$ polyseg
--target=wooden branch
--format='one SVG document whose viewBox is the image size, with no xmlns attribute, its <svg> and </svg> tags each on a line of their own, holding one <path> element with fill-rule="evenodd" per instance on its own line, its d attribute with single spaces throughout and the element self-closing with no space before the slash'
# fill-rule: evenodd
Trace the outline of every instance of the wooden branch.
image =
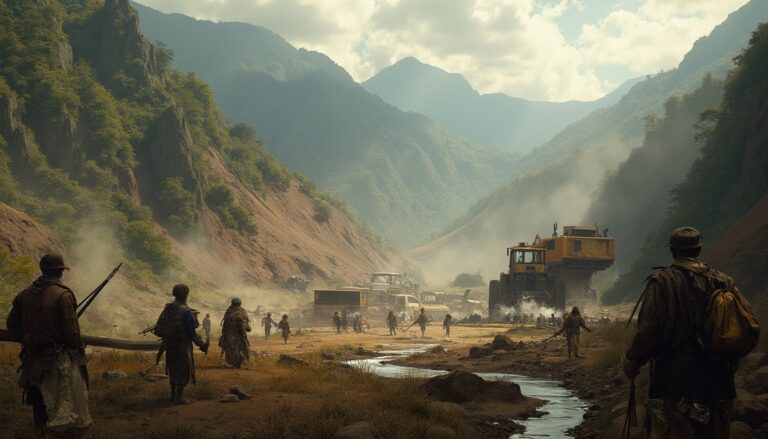
<svg viewBox="0 0 768 439">
<path fill-rule="evenodd" d="M 93 346 L 110 348 L 122 350 L 141 351 L 156 351 L 160 348 L 161 340 L 141 341 L 134 341 L 92 336 L 82 336 L 81 339 L 86 346 Z M 5 329 L 0 329 L 0 342 L 18 342 L 18 341 L 11 339 L 9 332 Z"/>
</svg>

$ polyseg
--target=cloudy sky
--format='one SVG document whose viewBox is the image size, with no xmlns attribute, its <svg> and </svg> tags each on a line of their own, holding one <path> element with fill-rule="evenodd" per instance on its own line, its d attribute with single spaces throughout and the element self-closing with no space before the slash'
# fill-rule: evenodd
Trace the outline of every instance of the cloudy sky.
<svg viewBox="0 0 768 439">
<path fill-rule="evenodd" d="M 293 45 L 323 52 L 347 69 L 356 80 L 363 81 L 385 67 L 409 55 L 451 72 L 462 73 L 481 93 L 503 92 L 513 96 L 542 100 L 595 99 L 610 91 L 626 79 L 675 67 L 697 38 L 705 35 L 748 0 L 138 0 L 142 3 L 165 12 L 177 12 L 202 19 L 246 22 L 266 27 L 278 33 Z"/>
</svg>

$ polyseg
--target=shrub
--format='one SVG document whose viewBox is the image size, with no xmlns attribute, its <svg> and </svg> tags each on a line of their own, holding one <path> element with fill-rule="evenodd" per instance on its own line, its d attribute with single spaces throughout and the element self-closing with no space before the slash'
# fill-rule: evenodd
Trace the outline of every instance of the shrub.
<svg viewBox="0 0 768 439">
<path fill-rule="evenodd" d="M 178 232 L 185 232 L 190 230 L 196 225 L 198 218 L 197 201 L 193 193 L 184 188 L 181 177 L 164 179 L 158 199 L 162 202 L 161 211 L 165 218 L 170 224 L 173 231 Z"/>
<path fill-rule="evenodd" d="M 251 219 L 250 213 L 242 207 L 236 204 L 234 197 L 230 189 L 223 185 L 217 185 L 210 188 L 206 194 L 205 200 L 208 205 L 219 217 L 227 228 L 233 229 L 245 234 L 254 234 L 258 231 L 256 225 Z"/>
<path fill-rule="evenodd" d="M 332 210 L 331 205 L 327 201 L 323 200 L 318 200 L 315 204 L 315 214 L 313 218 L 317 221 L 322 223 L 327 222 L 330 218 Z"/>
<path fill-rule="evenodd" d="M 146 221 L 130 221 L 124 225 L 121 233 L 122 243 L 126 251 L 128 257 L 140 259 L 148 263 L 151 267 L 153 272 L 158 275 L 164 273 L 177 264 L 178 259 L 173 253 L 168 239 L 155 230 L 153 223 Z"/>
<path fill-rule="evenodd" d="M 4 248 L 0 248 L 0 315 L 5 316 L 10 310 L 10 306 L 15 294 L 28 284 L 38 272 L 38 268 L 36 262 L 29 256 L 12 255 L 8 249 Z"/>
<path fill-rule="evenodd" d="M 456 287 L 467 288 L 471 287 L 484 286 L 485 282 L 482 276 L 479 271 L 473 274 L 469 273 L 462 273 L 458 274 L 452 282 L 450 286 Z"/>
</svg>

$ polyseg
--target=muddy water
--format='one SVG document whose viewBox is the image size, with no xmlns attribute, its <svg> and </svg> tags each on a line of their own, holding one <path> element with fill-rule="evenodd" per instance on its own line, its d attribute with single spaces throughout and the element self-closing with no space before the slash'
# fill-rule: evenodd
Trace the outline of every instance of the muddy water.
<svg viewBox="0 0 768 439">
<path fill-rule="evenodd" d="M 535 438 L 566 438 L 571 436 L 566 433 L 567 430 L 580 424 L 587 409 L 587 404 L 561 385 L 558 381 L 529 377 L 520 375 L 500 373 L 476 373 L 487 380 L 504 380 L 513 382 L 519 385 L 523 394 L 546 401 L 545 405 L 538 409 L 545 414 L 539 417 L 516 421 L 526 428 L 524 433 L 511 436 L 512 439 Z M 348 361 L 351 365 L 365 369 L 383 376 L 396 378 L 401 377 L 418 377 L 429 378 L 448 373 L 447 371 L 401 366 L 386 363 L 390 361 L 426 351 L 435 345 L 405 345 L 394 344 L 386 345 L 384 350 L 379 351 L 380 357 Z"/>
</svg>

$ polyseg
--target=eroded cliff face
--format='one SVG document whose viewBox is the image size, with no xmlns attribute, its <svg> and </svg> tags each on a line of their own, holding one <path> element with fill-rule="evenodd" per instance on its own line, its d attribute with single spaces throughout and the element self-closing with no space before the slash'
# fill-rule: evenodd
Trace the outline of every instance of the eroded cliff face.
<svg viewBox="0 0 768 439">
<path fill-rule="evenodd" d="M 56 238 L 52 232 L 23 212 L 13 208 L 4 203 L 0 202 L 0 246 L 8 249 L 12 255 L 26 255 L 38 258 L 46 253 L 64 253 L 65 249 L 63 244 Z"/>
</svg>

